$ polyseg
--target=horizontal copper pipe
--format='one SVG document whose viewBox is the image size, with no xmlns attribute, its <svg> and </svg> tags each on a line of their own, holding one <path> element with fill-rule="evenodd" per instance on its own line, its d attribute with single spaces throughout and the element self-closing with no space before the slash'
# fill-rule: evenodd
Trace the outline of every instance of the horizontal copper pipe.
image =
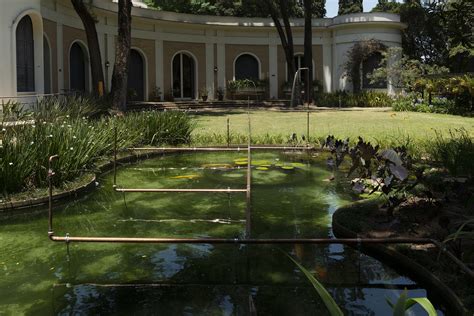
<svg viewBox="0 0 474 316">
<path fill-rule="evenodd" d="M 199 193 L 203 193 L 222 192 L 226 193 L 241 192 L 247 192 L 247 189 L 166 189 L 168 188 L 160 189 L 155 189 L 133 188 L 115 188 L 113 189 L 117 192 L 164 192 L 185 193 L 193 193 L 191 192 Z"/>
<path fill-rule="evenodd" d="M 58 236 L 50 235 L 50 240 L 58 242 L 89 242 L 126 243 L 151 243 L 174 244 L 255 244 L 346 244 L 350 245 L 367 244 L 432 244 L 433 240 L 426 238 L 342 238 L 338 239 L 322 238 L 273 238 L 251 239 L 240 239 L 236 238 L 232 239 L 218 238 L 152 238 L 130 237 L 86 237 Z"/>
<path fill-rule="evenodd" d="M 263 287 L 284 288 L 305 287 L 312 288 L 312 286 L 309 282 L 304 284 L 298 283 L 273 283 L 254 282 L 250 283 L 234 282 L 230 283 L 220 282 L 191 283 L 187 282 L 173 283 L 169 282 L 155 283 L 96 283 L 87 282 L 83 283 L 77 283 L 73 284 L 69 283 L 59 283 L 53 284 L 54 288 L 66 287 L 69 288 L 79 286 L 90 286 L 104 288 L 138 288 L 136 287 L 145 288 L 162 288 L 185 287 L 217 287 L 215 286 L 224 287 Z M 367 283 L 358 281 L 352 283 L 348 282 L 334 283 L 324 282 L 325 287 L 357 287 L 381 289 L 387 289 L 388 286 L 391 289 L 398 289 L 402 290 L 407 289 L 419 289 L 419 284 L 403 284 L 381 283 Z"/>
<path fill-rule="evenodd" d="M 134 151 L 144 151 L 148 150 L 153 151 L 248 151 L 248 147 L 140 147 L 136 148 L 132 147 L 133 148 L 127 148 L 127 150 Z M 316 148 L 312 146 L 251 146 L 250 148 L 251 150 L 255 149 L 270 150 L 312 150 Z"/>
</svg>

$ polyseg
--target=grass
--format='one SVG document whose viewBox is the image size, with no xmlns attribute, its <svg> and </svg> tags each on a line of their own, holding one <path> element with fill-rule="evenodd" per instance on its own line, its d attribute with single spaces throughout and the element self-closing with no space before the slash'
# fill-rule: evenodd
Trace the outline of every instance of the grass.
<svg viewBox="0 0 474 316">
<path fill-rule="evenodd" d="M 464 128 L 470 136 L 474 136 L 474 118 L 440 114 L 404 112 L 395 112 L 389 109 L 380 109 L 364 108 L 366 109 L 343 110 L 327 110 L 310 113 L 310 139 L 320 139 L 332 134 L 340 138 L 349 137 L 354 140 L 360 136 L 369 141 L 390 145 L 404 143 L 408 139 L 412 142 L 419 144 L 434 139 L 436 135 L 436 131 L 442 135 L 448 135 L 450 130 Z M 294 132 L 299 138 L 306 133 L 306 126 L 307 114 L 303 112 L 285 112 L 265 110 L 255 110 L 251 112 L 252 137 L 257 140 L 265 138 L 269 141 L 276 143 L 282 140 L 288 140 Z M 199 143 L 207 142 L 224 144 L 226 140 L 226 119 L 230 118 L 230 128 L 233 139 L 240 140 L 248 133 L 248 125 L 247 114 L 245 110 L 235 110 L 226 112 L 208 113 L 195 113 L 196 127 L 192 135 L 194 142 Z"/>
</svg>

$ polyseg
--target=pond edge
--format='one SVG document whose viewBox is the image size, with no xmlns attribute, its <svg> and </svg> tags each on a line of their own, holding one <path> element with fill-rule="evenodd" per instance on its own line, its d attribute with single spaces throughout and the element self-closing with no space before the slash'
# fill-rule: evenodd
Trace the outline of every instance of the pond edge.
<svg viewBox="0 0 474 316">
<path fill-rule="evenodd" d="M 406 273 L 414 279 L 428 286 L 434 295 L 446 303 L 448 310 L 453 312 L 457 315 L 464 315 L 468 316 L 469 312 L 460 299 L 452 289 L 424 267 L 406 256 L 395 250 L 382 245 L 364 245 L 361 251 L 369 254 L 398 271 L 402 271 Z M 377 201 L 372 200 L 361 200 L 339 208 L 334 213 L 332 219 L 332 227 L 334 235 L 338 238 L 359 238 L 358 234 L 354 231 L 340 223 L 339 218 L 342 213 L 351 211 L 356 208 L 369 208 L 378 207 Z"/>
</svg>

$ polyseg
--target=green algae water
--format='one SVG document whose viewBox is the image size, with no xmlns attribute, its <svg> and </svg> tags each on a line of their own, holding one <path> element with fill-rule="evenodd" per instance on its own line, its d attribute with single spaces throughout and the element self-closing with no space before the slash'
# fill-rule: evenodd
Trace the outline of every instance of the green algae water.
<svg viewBox="0 0 474 316">
<path fill-rule="evenodd" d="M 395 300 L 405 287 L 413 298 L 430 294 L 409 278 L 397 273 L 380 262 L 351 248 L 340 245 L 273 245 L 145 244 L 76 244 L 52 243 L 47 236 L 47 212 L 0 220 L 0 315 L 246 315 L 326 315 L 327 311 L 309 282 L 281 250 L 295 257 L 321 280 L 347 315 L 388 315 L 392 312 L 385 298 Z M 243 238 L 247 233 L 253 238 L 332 238 L 331 215 L 338 207 L 355 200 L 343 175 L 336 175 L 335 181 L 328 181 L 332 174 L 319 154 L 256 152 L 252 154 L 252 189 L 250 225 L 246 222 L 246 193 L 117 193 L 112 190 L 113 175 L 109 174 L 99 179 L 95 191 L 66 205 L 55 207 L 54 229 L 57 236 L 186 237 Z M 168 155 L 120 167 L 117 173 L 117 186 L 127 188 L 228 188 L 237 189 L 246 187 L 246 152 L 240 153 L 192 153 Z M 416 306 L 412 309 L 413 315 L 424 315 L 422 310 Z"/>
</svg>

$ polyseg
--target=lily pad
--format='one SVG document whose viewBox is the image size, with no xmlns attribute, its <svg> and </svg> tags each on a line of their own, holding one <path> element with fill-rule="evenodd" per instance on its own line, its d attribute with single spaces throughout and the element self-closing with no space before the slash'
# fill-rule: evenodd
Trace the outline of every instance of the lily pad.
<svg viewBox="0 0 474 316">
<path fill-rule="evenodd" d="M 211 168 L 211 169 L 215 168 L 224 169 L 228 169 L 232 167 L 230 164 L 205 164 L 201 166 L 204 168 Z"/>
<path fill-rule="evenodd" d="M 237 161 L 236 160 L 235 165 L 241 166 L 246 165 L 249 163 L 246 161 Z"/>
<path fill-rule="evenodd" d="M 192 174 L 190 175 L 184 175 L 171 177 L 171 179 L 186 179 L 190 180 L 200 178 L 201 176 L 196 174 Z"/>
<path fill-rule="evenodd" d="M 268 167 L 260 166 L 255 169 L 257 170 L 266 171 L 270 169 Z"/>
<path fill-rule="evenodd" d="M 265 160 L 252 160 L 251 163 L 252 166 L 256 166 L 271 165 L 271 161 Z"/>
<path fill-rule="evenodd" d="M 297 162 L 293 162 L 292 164 L 291 162 L 291 166 L 298 168 L 302 168 L 306 167 L 306 165 L 302 163 Z"/>
<path fill-rule="evenodd" d="M 284 170 L 292 170 L 296 169 L 292 166 L 288 166 L 287 165 L 280 167 Z"/>
</svg>

